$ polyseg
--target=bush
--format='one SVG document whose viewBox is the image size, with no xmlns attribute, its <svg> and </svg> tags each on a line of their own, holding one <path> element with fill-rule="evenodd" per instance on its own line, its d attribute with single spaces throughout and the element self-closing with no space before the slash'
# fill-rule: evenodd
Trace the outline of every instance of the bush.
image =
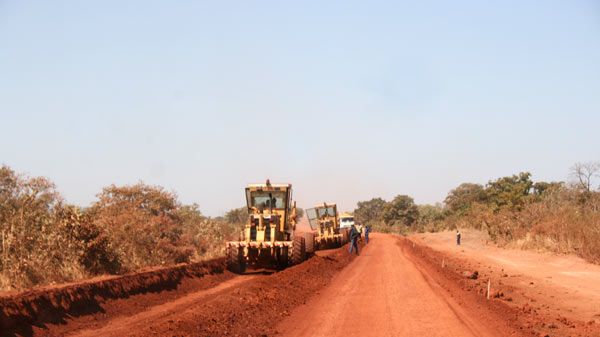
<svg viewBox="0 0 600 337">
<path fill-rule="evenodd" d="M 125 270 L 133 270 L 140 267 L 174 263 L 189 262 L 194 253 L 194 249 L 190 241 L 183 237 L 183 231 L 177 211 L 180 206 L 176 196 L 160 187 L 139 183 L 135 185 L 119 187 L 112 185 L 103 189 L 98 196 L 98 201 L 93 204 L 89 211 L 93 224 L 104 230 L 111 239 L 112 243 L 116 249 L 122 266 Z"/>
<path fill-rule="evenodd" d="M 202 215 L 197 205 L 181 205 L 175 195 L 157 186 L 151 186 L 141 183 L 131 186 L 108 186 L 98 196 L 98 200 L 89 208 L 85 210 L 64 203 L 60 195 L 49 180 L 39 177 L 31 178 L 19 175 L 5 165 L 0 170 L 0 289 L 19 289 L 41 284 L 70 281 L 101 274 L 116 274 L 148 266 L 163 265 L 213 258 L 224 254 L 224 241 L 238 238 L 240 225 L 221 220 L 208 218 Z"/>
<path fill-rule="evenodd" d="M 544 250 L 559 253 L 571 253 L 576 254 L 591 262 L 600 263 L 600 192 L 585 192 L 586 197 L 582 199 L 582 193 L 580 189 L 565 187 L 549 190 L 538 197 L 529 199 L 517 209 L 513 208 L 506 208 L 498 209 L 493 205 L 488 205 L 479 203 L 473 204 L 466 214 L 459 216 L 454 215 L 445 220 L 448 228 L 463 227 L 468 227 L 487 231 L 491 239 L 501 246 L 509 245 L 522 248 Z"/>
<path fill-rule="evenodd" d="M 107 242 L 100 240 L 97 247 L 93 242 L 98 236 L 82 237 L 82 226 L 76 219 L 73 206 L 65 205 L 52 183 L 46 179 L 38 177 L 30 178 L 18 175 L 8 167 L 4 166 L 0 169 L 0 287 L 5 289 L 29 287 L 38 284 L 69 281 L 87 276 L 95 272 L 91 260 L 100 261 L 102 254 L 94 256 L 89 253 L 95 249 L 109 249 L 103 245 Z"/>
</svg>

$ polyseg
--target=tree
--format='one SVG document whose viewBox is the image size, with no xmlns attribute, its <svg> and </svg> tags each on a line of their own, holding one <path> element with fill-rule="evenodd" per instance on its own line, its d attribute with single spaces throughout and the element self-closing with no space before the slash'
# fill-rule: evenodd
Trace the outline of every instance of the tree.
<svg viewBox="0 0 600 337">
<path fill-rule="evenodd" d="M 486 193 L 488 202 L 497 210 L 501 208 L 508 208 L 518 210 L 522 207 L 533 186 L 530 172 L 521 172 L 520 174 L 500 178 L 494 181 L 489 182 L 486 187 Z"/>
<path fill-rule="evenodd" d="M 418 208 L 415 204 L 413 199 L 409 196 L 405 195 L 398 195 L 390 202 L 385 205 L 383 213 L 383 218 L 384 222 L 388 225 L 393 225 L 402 224 L 407 226 L 411 226 L 418 219 L 419 213 Z"/>
<path fill-rule="evenodd" d="M 444 208 L 439 204 L 433 205 L 426 204 L 424 205 L 418 205 L 419 218 L 419 222 L 424 223 L 429 223 L 444 220 L 445 216 Z"/>
<path fill-rule="evenodd" d="M 67 240 L 68 247 L 63 247 L 75 251 L 80 265 L 84 268 L 86 272 L 92 275 L 105 274 L 115 274 L 119 272 L 121 268 L 120 262 L 115 250 L 109 238 L 103 230 L 93 223 L 88 213 L 82 212 L 80 208 L 70 205 L 64 205 L 58 209 L 57 214 L 58 227 L 63 235 Z"/>
<path fill-rule="evenodd" d="M 54 184 L 45 178 L 39 177 L 28 178 L 17 174 L 7 166 L 1 166 L 0 172 L 0 285 L 4 288 L 17 288 L 23 286 L 30 286 L 44 279 L 44 271 L 51 269 L 58 269 L 61 258 L 53 259 L 52 252 L 48 248 L 54 245 L 52 239 L 59 238 L 58 235 L 54 235 L 57 231 L 55 214 L 62 201 L 61 197 L 55 189 Z"/>
<path fill-rule="evenodd" d="M 429 231 L 432 232 L 438 231 L 446 226 L 445 225 L 444 221 L 449 212 L 444 208 L 442 204 L 436 203 L 435 205 L 431 205 L 427 204 L 423 205 L 417 205 L 418 209 L 419 215 L 417 223 L 412 229 L 421 232 Z"/>
<path fill-rule="evenodd" d="M 183 232 L 182 237 L 186 242 L 191 241 L 195 248 L 195 259 L 213 258 L 224 253 L 225 246 L 223 242 L 229 240 L 234 240 L 238 238 L 240 227 L 240 223 L 233 223 L 225 219 L 225 217 L 211 218 L 202 215 L 197 204 L 183 205 L 177 211 L 177 217 L 181 223 Z M 241 209 L 234 209 L 229 212 L 233 212 Z"/>
<path fill-rule="evenodd" d="M 471 207 L 473 203 L 478 203 L 485 202 L 486 198 L 486 194 L 482 185 L 470 183 L 464 183 L 449 192 L 444 202 L 450 211 L 456 214 L 461 215 L 465 214 Z"/>
<path fill-rule="evenodd" d="M 592 180 L 596 177 L 600 177 L 600 162 L 587 162 L 585 163 L 576 163 L 571 169 L 571 176 L 575 179 L 577 186 L 586 192 L 590 192 L 592 189 Z"/>
<path fill-rule="evenodd" d="M 304 217 L 305 212 L 303 208 L 297 207 L 296 208 L 296 216 L 298 221 L 302 218 Z"/>
<path fill-rule="evenodd" d="M 366 224 L 372 222 L 379 221 L 383 221 L 383 214 L 386 201 L 380 198 L 374 198 L 368 201 L 357 202 L 357 207 L 354 212 L 355 219 L 358 223 L 362 224 Z"/>
<path fill-rule="evenodd" d="M 98 201 L 93 204 L 89 211 L 94 224 L 106 231 L 119 253 L 119 257 L 126 269 L 134 269 L 139 267 L 172 263 L 188 262 L 193 254 L 194 249 L 189 241 L 182 237 L 183 231 L 177 210 L 180 206 L 175 194 L 166 191 L 161 187 L 139 183 L 131 186 L 118 186 L 112 185 L 103 189 L 98 196 Z"/>
<path fill-rule="evenodd" d="M 248 220 L 248 216 L 249 216 L 247 207 L 243 206 L 245 207 L 236 208 L 229 211 L 225 214 L 225 221 L 226 221 L 232 224 L 240 224 L 244 223 Z"/>
<path fill-rule="evenodd" d="M 545 194 L 557 191 L 563 188 L 565 183 L 561 182 L 545 182 L 541 181 L 543 182 L 537 182 L 533 184 L 533 193 L 534 195 L 539 197 L 545 195 Z"/>
<path fill-rule="evenodd" d="M 43 283 L 68 281 L 99 273 L 118 271 L 119 265 L 108 239 L 100 229 L 92 225 L 76 206 L 66 205 L 52 183 L 48 179 L 41 177 L 26 177 L 17 174 L 5 165 L 0 170 L 0 288 L 21 288 Z"/>
</svg>

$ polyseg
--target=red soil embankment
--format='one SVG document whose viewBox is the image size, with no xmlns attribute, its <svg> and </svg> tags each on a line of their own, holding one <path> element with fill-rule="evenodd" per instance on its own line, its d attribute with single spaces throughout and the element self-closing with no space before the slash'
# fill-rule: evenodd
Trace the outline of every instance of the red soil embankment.
<svg viewBox="0 0 600 337">
<path fill-rule="evenodd" d="M 223 258 L 204 262 L 156 269 L 148 271 L 117 276 L 113 276 L 55 287 L 48 287 L 0 297 L 0 332 L 2 336 L 11 336 L 18 335 L 29 336 L 34 334 L 34 328 L 45 328 L 48 324 L 65 324 L 67 318 L 77 317 L 105 312 L 103 305 L 106 301 L 125 298 L 140 294 L 155 293 L 178 288 L 185 279 L 201 277 L 214 274 L 223 274 L 225 270 L 225 262 Z"/>
</svg>

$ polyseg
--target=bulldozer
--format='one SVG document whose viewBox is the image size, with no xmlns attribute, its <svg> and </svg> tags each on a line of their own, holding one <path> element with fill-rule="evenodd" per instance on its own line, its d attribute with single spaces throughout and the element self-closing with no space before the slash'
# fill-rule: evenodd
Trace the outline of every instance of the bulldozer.
<svg viewBox="0 0 600 337">
<path fill-rule="evenodd" d="M 336 204 L 323 203 L 322 205 L 318 205 L 306 211 L 310 226 L 314 234 L 314 247 L 310 247 L 309 250 L 317 250 L 342 247 L 348 240 L 348 231 L 345 229 L 340 229 L 340 222 Z"/>
<path fill-rule="evenodd" d="M 249 266 L 257 268 L 270 268 L 274 267 L 280 269 L 303 262 L 306 258 L 306 251 L 305 238 L 301 235 L 295 235 L 296 220 L 296 205 L 292 200 L 292 184 L 273 184 L 268 180 L 263 184 L 250 184 L 245 189 L 248 214 L 248 219 L 240 234 L 240 241 L 230 241 L 226 243 L 227 261 L 228 270 L 238 273 L 243 273 Z"/>
</svg>

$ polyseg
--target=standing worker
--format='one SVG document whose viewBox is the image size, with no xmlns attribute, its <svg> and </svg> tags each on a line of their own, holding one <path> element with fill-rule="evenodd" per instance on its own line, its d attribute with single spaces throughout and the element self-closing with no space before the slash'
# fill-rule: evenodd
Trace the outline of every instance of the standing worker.
<svg viewBox="0 0 600 337">
<path fill-rule="evenodd" d="M 459 247 L 461 244 L 461 234 L 459 230 L 457 228 L 456 237 L 456 243 Z"/>
<path fill-rule="evenodd" d="M 368 226 L 365 226 L 365 241 L 367 245 L 369 242 L 369 234 L 371 230 L 371 229 L 370 225 L 366 225 Z"/>
<path fill-rule="evenodd" d="M 349 253 L 351 254 L 353 249 L 355 249 L 356 253 L 356 255 L 359 255 L 358 244 L 358 239 L 360 235 L 360 232 L 356 229 L 355 225 L 352 225 L 351 228 L 349 235 L 350 237 L 350 242 Z"/>
</svg>

